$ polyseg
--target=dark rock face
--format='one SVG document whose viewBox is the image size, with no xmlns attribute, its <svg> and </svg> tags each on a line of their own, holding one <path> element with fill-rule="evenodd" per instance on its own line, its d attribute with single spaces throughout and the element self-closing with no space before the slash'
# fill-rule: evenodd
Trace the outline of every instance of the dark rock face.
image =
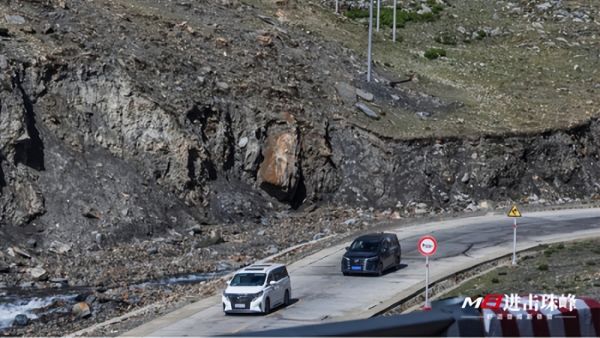
<svg viewBox="0 0 600 338">
<path fill-rule="evenodd" d="M 354 131 L 357 137 L 350 139 L 341 131 L 334 131 L 332 138 L 332 147 L 341 151 L 334 151 L 334 157 L 345 179 L 337 197 L 350 204 L 363 203 L 376 205 L 380 207 L 392 207 L 399 202 L 405 205 L 422 202 L 434 208 L 454 208 L 461 211 L 469 203 L 484 200 L 530 202 L 532 195 L 549 200 L 598 197 L 600 133 L 600 121 L 594 120 L 572 129 L 531 136 L 483 137 L 471 140 L 450 139 L 444 140 L 424 140 L 405 142 L 373 142 L 372 134 L 359 130 Z M 341 153 L 347 156 L 336 157 Z"/>
<path fill-rule="evenodd" d="M 325 202 L 340 206 L 391 208 L 424 205 L 436 209 L 461 210 L 481 200 L 502 201 L 536 195 L 538 199 L 589 198 L 599 194 L 598 139 L 599 124 L 596 120 L 572 129 L 531 136 L 483 137 L 471 140 L 460 139 L 395 141 L 353 125 L 348 117 L 360 113 L 354 106 L 358 99 L 354 76 L 361 68 L 347 50 L 333 43 L 324 46 L 314 37 L 278 26 L 275 20 L 261 19 L 262 29 L 250 32 L 246 21 L 265 17 L 254 8 L 234 2 L 228 7 L 210 4 L 168 7 L 168 11 L 185 20 L 176 23 L 159 13 L 141 14 L 132 9 L 102 10 L 93 2 L 75 1 L 71 9 L 53 8 L 34 2 L 0 5 L 4 12 L 25 16 L 31 26 L 48 34 L 33 33 L 37 39 L 15 40 L 13 29 L 3 45 L 0 83 L 0 234 L 7 244 L 26 241 L 27 234 L 39 234 L 37 249 L 47 248 L 52 241 L 70 242 L 89 237 L 86 242 L 102 245 L 173 230 L 201 232 L 202 225 L 262 218 L 280 210 Z M 366 86 L 359 97 L 377 104 L 379 90 Z M 408 107 L 421 108 L 408 99 Z"/>
</svg>

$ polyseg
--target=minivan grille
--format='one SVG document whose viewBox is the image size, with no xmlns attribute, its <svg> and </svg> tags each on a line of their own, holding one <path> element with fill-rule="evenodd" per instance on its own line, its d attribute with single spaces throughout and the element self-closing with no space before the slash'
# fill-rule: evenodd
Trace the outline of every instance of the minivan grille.
<svg viewBox="0 0 600 338">
<path fill-rule="evenodd" d="M 233 303 L 248 303 L 252 301 L 254 297 L 254 294 L 229 294 L 228 296 L 229 300 Z"/>
</svg>

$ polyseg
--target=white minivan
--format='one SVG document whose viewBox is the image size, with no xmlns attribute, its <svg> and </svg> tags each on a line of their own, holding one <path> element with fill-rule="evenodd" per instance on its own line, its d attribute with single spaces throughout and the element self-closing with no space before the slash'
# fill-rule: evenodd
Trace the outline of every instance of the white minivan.
<svg viewBox="0 0 600 338">
<path fill-rule="evenodd" d="M 261 313 L 268 314 L 274 308 L 281 305 L 286 306 L 290 304 L 291 296 L 291 281 L 285 265 L 281 264 L 268 264 L 254 264 L 237 271 L 232 279 L 227 282 L 228 286 L 222 296 L 223 310 L 226 314 L 231 313 Z"/>
</svg>

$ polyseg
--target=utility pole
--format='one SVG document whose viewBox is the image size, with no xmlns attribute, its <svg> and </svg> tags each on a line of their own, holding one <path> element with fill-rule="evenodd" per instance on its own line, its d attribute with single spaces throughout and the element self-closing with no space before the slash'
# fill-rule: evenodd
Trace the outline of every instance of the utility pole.
<svg viewBox="0 0 600 338">
<path fill-rule="evenodd" d="M 397 4 L 397 0 L 394 0 L 393 7 L 393 41 L 395 44 L 396 40 L 396 23 L 397 17 L 396 19 Z"/>
<path fill-rule="evenodd" d="M 373 1 L 375 0 L 369 0 L 370 4 L 369 5 L 369 22 L 368 43 L 368 59 L 367 82 L 371 82 L 372 59 L 372 41 L 373 19 Z"/>
<path fill-rule="evenodd" d="M 376 29 L 378 33 L 380 30 L 380 14 L 381 0 L 377 0 L 377 21 L 376 25 L 377 25 Z"/>
</svg>

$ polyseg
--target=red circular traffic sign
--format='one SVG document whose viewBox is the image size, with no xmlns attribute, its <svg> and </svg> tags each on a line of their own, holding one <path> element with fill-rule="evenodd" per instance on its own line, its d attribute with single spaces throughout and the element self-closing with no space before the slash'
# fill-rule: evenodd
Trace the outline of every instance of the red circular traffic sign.
<svg viewBox="0 0 600 338">
<path fill-rule="evenodd" d="M 438 245 L 436 240 L 433 236 L 429 235 L 425 235 L 427 236 L 424 236 L 419 239 L 417 247 L 419 252 L 424 256 L 430 256 L 434 255 L 437 250 Z"/>
</svg>

